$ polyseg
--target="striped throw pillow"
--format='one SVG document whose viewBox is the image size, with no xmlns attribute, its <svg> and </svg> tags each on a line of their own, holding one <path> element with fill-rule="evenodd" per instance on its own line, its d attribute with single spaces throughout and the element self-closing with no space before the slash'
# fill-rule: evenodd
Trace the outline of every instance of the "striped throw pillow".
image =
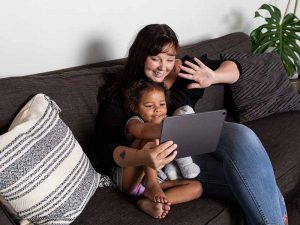
<svg viewBox="0 0 300 225">
<path fill-rule="evenodd" d="M 260 54 L 244 53 L 225 53 L 221 55 L 221 59 L 228 59 L 237 61 L 241 64 L 242 72 L 238 81 L 230 86 L 233 100 L 240 122 L 245 122 L 254 120 L 268 116 L 276 113 L 294 110 L 299 110 L 300 96 L 289 80 L 280 57 L 275 53 L 264 53 Z"/>
<path fill-rule="evenodd" d="M 0 136 L 0 194 L 11 206 L 21 219 L 30 221 L 35 224 L 70 224 L 82 211 L 97 188 L 102 176 L 95 171 L 68 127 L 59 117 L 60 110 L 56 103 L 43 94 L 37 94 L 25 105 L 16 117 L 10 127 L 8 132 Z"/>
</svg>

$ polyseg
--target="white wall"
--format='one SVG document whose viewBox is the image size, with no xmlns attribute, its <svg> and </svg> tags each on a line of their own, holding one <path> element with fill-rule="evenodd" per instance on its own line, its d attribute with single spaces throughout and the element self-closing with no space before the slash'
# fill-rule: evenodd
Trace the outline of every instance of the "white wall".
<svg viewBox="0 0 300 225">
<path fill-rule="evenodd" d="M 264 3 L 273 3 L 285 6 L 285 1 L 239 0 L 219 0 L 215 1 L 199 0 L 118 0 L 103 1 L 99 0 L 27 0 L 23 1 L 12 0 L 1 2 L 0 15 L 0 77 L 24 75 L 72 67 L 95 62 L 125 57 L 129 46 L 137 31 L 146 24 L 153 23 L 168 23 L 178 35 L 181 45 L 192 43 L 197 41 L 219 36 L 236 31 L 242 31 L 248 33 L 258 24 L 258 20 L 253 19 L 255 10 Z"/>
</svg>

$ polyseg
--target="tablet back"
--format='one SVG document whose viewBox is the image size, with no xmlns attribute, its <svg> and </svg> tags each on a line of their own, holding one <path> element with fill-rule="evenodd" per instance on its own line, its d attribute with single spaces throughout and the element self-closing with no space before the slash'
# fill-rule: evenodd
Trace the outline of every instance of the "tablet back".
<svg viewBox="0 0 300 225">
<path fill-rule="evenodd" d="M 160 141 L 160 143 L 170 140 L 174 141 L 177 145 L 177 150 L 178 152 L 176 158 L 178 158 L 212 152 L 216 150 L 219 140 L 221 132 L 226 115 L 226 110 L 218 110 L 206 112 L 175 116 L 168 117 L 164 119 Z"/>
</svg>

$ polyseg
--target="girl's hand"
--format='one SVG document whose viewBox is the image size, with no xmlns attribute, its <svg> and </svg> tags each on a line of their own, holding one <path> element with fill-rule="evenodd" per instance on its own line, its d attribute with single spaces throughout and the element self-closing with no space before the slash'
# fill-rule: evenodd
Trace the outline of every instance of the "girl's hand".
<svg viewBox="0 0 300 225">
<path fill-rule="evenodd" d="M 144 165 L 148 166 L 156 170 L 163 168 L 165 165 L 172 161 L 176 157 L 177 153 L 176 149 L 177 145 L 172 142 L 174 141 L 168 141 L 164 143 L 159 145 L 159 141 L 157 139 L 153 142 L 148 142 L 146 145 L 145 143 L 144 147 L 140 150 L 143 151 L 144 159 Z"/>
<path fill-rule="evenodd" d="M 187 88 L 191 89 L 194 88 L 205 88 L 210 86 L 215 83 L 216 83 L 215 76 L 215 72 L 208 67 L 204 64 L 198 59 L 197 58 L 193 58 L 198 65 L 195 64 L 185 60 L 185 64 L 189 66 L 190 67 L 188 67 L 181 65 L 180 68 L 187 73 L 178 73 L 179 76 L 183 78 L 195 81 L 195 82 L 188 85 Z"/>
</svg>

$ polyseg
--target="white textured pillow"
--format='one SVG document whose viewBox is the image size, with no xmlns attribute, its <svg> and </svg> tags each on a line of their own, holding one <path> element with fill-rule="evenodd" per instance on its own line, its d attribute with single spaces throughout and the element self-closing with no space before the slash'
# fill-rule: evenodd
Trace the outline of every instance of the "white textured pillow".
<svg viewBox="0 0 300 225">
<path fill-rule="evenodd" d="M 56 103 L 43 94 L 37 94 L 21 110 L 12 123 L 8 132 L 0 136 L 0 194 L 12 207 L 23 220 L 28 220 L 35 224 L 70 224 L 81 213 L 85 206 L 96 190 L 101 179 L 107 181 L 105 184 L 109 185 L 109 180 L 99 174 L 95 171 L 70 130 L 64 122 L 60 119 L 59 114 L 60 110 Z"/>
</svg>

